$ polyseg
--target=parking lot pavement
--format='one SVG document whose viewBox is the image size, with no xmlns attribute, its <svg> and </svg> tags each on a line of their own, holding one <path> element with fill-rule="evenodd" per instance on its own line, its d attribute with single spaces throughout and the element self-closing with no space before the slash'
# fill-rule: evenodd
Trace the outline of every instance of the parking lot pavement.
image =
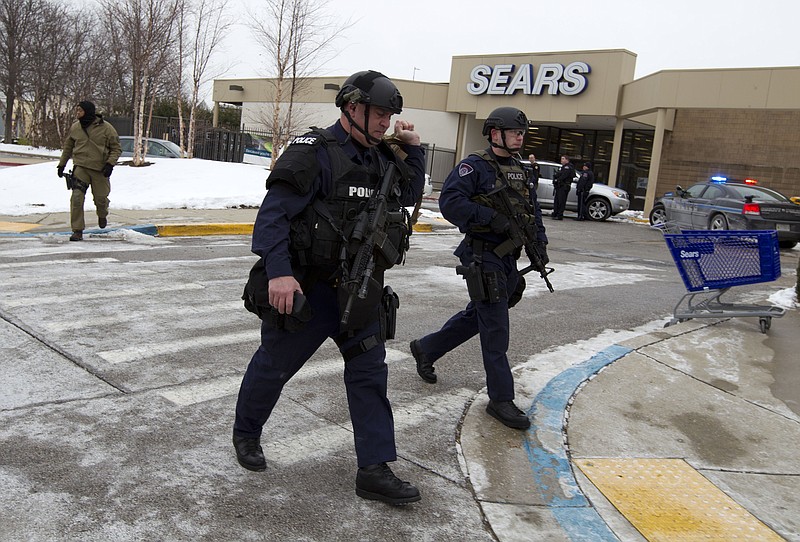
<svg viewBox="0 0 800 542">
<path fill-rule="evenodd" d="M 404 443 L 395 471 L 423 488 L 423 503 L 398 509 L 356 499 L 353 492 L 352 434 L 340 385 L 341 361 L 333 344 L 327 344 L 288 387 L 266 437 L 268 472 L 254 475 L 237 467 L 230 447 L 230 418 L 244 365 L 258 342 L 258 329 L 239 301 L 242 279 L 253 260 L 246 236 L 175 242 L 167 238 L 97 238 L 81 245 L 45 236 L 31 243 L 11 238 L 0 246 L 0 336 L 4 363 L 0 369 L 5 391 L 0 400 L 0 473 L 5 490 L 0 495 L 0 539 L 51 540 L 389 539 L 393 540 L 614 540 L 675 539 L 681 533 L 664 529 L 694 528 L 693 534 L 727 539 L 744 534 L 755 540 L 800 540 L 800 472 L 795 452 L 800 444 L 800 420 L 790 381 L 800 319 L 792 309 L 764 335 L 751 320 L 692 321 L 605 344 L 593 343 L 585 353 L 543 352 L 515 368 L 520 405 L 526 405 L 533 424 L 529 432 L 512 431 L 486 418 L 484 392 L 457 386 L 431 388 L 417 378 L 405 345 L 389 345 L 397 440 Z M 693 490 L 673 498 L 663 478 L 672 477 Z M 152 214 L 128 218 L 152 224 Z"/>
</svg>

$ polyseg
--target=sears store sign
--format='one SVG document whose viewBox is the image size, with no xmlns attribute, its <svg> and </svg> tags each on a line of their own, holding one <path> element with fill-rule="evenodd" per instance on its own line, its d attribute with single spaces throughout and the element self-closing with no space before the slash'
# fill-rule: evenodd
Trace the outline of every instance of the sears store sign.
<svg viewBox="0 0 800 542">
<path fill-rule="evenodd" d="M 518 68 L 511 64 L 500 64 L 493 67 L 483 64 L 474 67 L 470 74 L 470 82 L 467 86 L 468 92 L 473 95 L 512 95 L 519 92 L 529 95 L 540 95 L 546 93 L 552 95 L 560 94 L 569 96 L 578 95 L 587 88 L 587 76 L 592 70 L 587 63 L 578 61 L 565 65 L 554 63 L 543 63 L 536 70 L 533 64 L 522 64 Z"/>
</svg>

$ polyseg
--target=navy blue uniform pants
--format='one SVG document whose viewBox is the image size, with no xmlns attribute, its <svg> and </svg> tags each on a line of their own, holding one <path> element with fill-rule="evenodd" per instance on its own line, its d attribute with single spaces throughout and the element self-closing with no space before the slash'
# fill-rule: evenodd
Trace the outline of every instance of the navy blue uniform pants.
<svg viewBox="0 0 800 542">
<path fill-rule="evenodd" d="M 339 312 L 336 290 L 327 284 L 317 282 L 306 296 L 314 312 L 314 318 L 300 331 L 293 333 L 275 329 L 262 323 L 261 332 L 261 344 L 249 363 L 239 391 L 233 433 L 239 437 L 260 438 L 262 430 L 278 400 L 284 386 L 316 351 L 328 337 L 333 338 L 342 352 L 357 345 L 366 338 L 379 334 L 378 314 L 372 325 L 350 337 L 339 335 Z M 391 407 L 386 395 L 388 370 L 385 360 L 385 347 L 383 342 L 378 342 L 377 346 L 354 356 L 344 364 L 344 378 L 359 467 L 396 460 L 393 417 Z"/>
<path fill-rule="evenodd" d="M 515 258 L 509 255 L 501 259 L 488 250 L 483 255 L 483 270 L 497 272 L 501 300 L 496 302 L 480 301 L 470 301 L 466 308 L 450 318 L 441 329 L 420 339 L 420 345 L 430 361 L 435 361 L 479 333 L 488 394 L 491 401 L 511 401 L 515 398 L 513 380 L 507 356 L 509 344 L 509 315 L 508 300 L 515 290 L 519 279 Z M 463 265 L 469 265 L 473 260 L 472 248 L 463 240 L 456 253 Z"/>
<path fill-rule="evenodd" d="M 560 185 L 554 189 L 554 195 L 553 210 L 552 217 L 563 217 L 569 193 L 571 189 L 571 185 L 567 184 L 563 186 Z"/>
<path fill-rule="evenodd" d="M 589 191 L 577 191 L 578 209 L 578 217 L 584 219 L 588 219 L 588 203 Z"/>
</svg>

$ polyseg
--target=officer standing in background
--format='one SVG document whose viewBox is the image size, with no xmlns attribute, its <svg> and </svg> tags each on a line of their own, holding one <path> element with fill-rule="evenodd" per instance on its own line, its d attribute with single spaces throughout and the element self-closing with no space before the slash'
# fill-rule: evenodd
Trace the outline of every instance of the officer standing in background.
<svg viewBox="0 0 800 542">
<path fill-rule="evenodd" d="M 540 167 L 536 160 L 535 154 L 529 154 L 530 170 L 529 189 L 533 196 L 535 196 L 540 176 Z"/>
<path fill-rule="evenodd" d="M 71 157 L 74 163 L 73 176 L 76 184 L 72 190 L 70 213 L 72 234 L 69 241 L 82 241 L 85 226 L 84 205 L 87 189 L 91 187 L 100 229 L 106 227 L 109 204 L 110 178 L 114 166 L 121 153 L 121 148 L 118 135 L 112 125 L 102 119 L 102 115 L 96 114 L 95 105 L 89 101 L 81 101 L 76 108 L 76 121 L 69 130 L 57 167 L 57 175 L 63 177 L 66 164 Z"/>
<path fill-rule="evenodd" d="M 506 190 L 516 214 L 522 214 L 538 226 L 537 241 L 541 258 L 545 265 L 548 261 L 546 250 L 547 240 L 536 195 L 528 195 L 528 175 L 517 157 L 529 124 L 525 114 L 517 108 L 501 107 L 491 112 L 483 125 L 483 134 L 490 141 L 490 147 L 470 155 L 459 163 L 446 179 L 440 194 L 439 205 L 443 216 L 466 234 L 454 253 L 464 266 L 476 272 L 479 280 L 477 290 L 470 287 L 470 279 L 466 277 L 471 300 L 464 310 L 451 317 L 440 330 L 409 343 L 420 377 L 431 384 L 438 380 L 433 365 L 440 358 L 479 333 L 489 399 L 487 412 L 509 427 L 526 430 L 530 425 L 528 417 L 514 405 L 514 383 L 507 356 L 509 344 L 509 309 L 521 299 L 526 283 L 516 268 L 520 250 L 505 251 L 499 246 L 509 239 L 510 220 L 504 211 L 489 206 L 485 195 L 499 189 Z M 485 296 L 475 291 L 483 289 Z"/>
<path fill-rule="evenodd" d="M 588 219 L 588 200 L 591 189 L 595 179 L 590 162 L 584 162 L 581 173 L 576 187 L 578 206 L 577 212 L 578 212 L 577 220 L 582 221 Z"/>
<path fill-rule="evenodd" d="M 569 193 L 571 189 L 571 184 L 575 176 L 575 167 L 570 163 L 568 155 L 561 155 L 560 161 L 562 165 L 561 169 L 557 172 L 553 181 L 554 193 L 554 198 L 552 218 L 556 220 L 563 220 L 563 215 Z"/>
<path fill-rule="evenodd" d="M 376 71 L 361 71 L 347 78 L 334 101 L 341 111 L 340 119 L 326 130 L 317 129 L 294 140 L 278 160 L 267 181 L 268 191 L 257 215 L 252 240 L 252 251 L 261 257 L 267 275 L 269 303 L 275 318 L 262 320 L 261 343 L 247 367 L 238 396 L 232 442 L 240 465 L 252 471 L 264 471 L 267 465 L 260 443 L 262 429 L 278 400 L 283 387 L 329 337 L 335 341 L 344 358 L 344 378 L 357 455 L 356 495 L 397 505 L 421 500 L 418 488 L 397 478 L 386 463 L 396 460 L 393 415 L 387 396 L 384 307 L 391 290 L 383 288 L 383 271 L 402 260 L 411 230 L 405 206 L 413 206 L 423 191 L 425 159 L 419 136 L 411 123 L 398 119 L 394 124 L 394 137 L 407 156 L 402 163 L 382 139 L 391 124 L 391 116 L 402 112 L 403 99 L 393 82 Z M 348 297 L 343 268 L 353 263 L 352 239 L 357 216 L 381 181 L 391 162 L 397 164 L 397 189 L 389 193 L 387 207 L 402 219 L 391 226 L 387 241 L 399 256 L 393 261 L 384 261 L 376 254 L 376 264 L 365 299 L 356 298 L 346 325 L 342 323 Z M 313 313 L 298 331 L 289 331 L 294 305 L 302 301 L 301 293 Z"/>
</svg>

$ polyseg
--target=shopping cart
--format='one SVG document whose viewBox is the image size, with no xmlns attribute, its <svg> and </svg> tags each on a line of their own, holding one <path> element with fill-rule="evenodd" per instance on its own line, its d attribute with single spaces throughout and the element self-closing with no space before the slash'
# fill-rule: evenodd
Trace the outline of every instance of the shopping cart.
<svg viewBox="0 0 800 542">
<path fill-rule="evenodd" d="M 731 287 L 773 281 L 780 277 L 780 256 L 776 231 L 740 231 L 702 230 L 682 231 L 668 223 L 657 226 L 662 232 L 688 293 L 683 296 L 674 309 L 674 317 L 667 325 L 699 318 L 758 317 L 761 331 L 765 333 L 770 328 L 772 317 L 781 318 L 786 310 L 777 306 L 724 303 L 721 298 Z"/>
</svg>

